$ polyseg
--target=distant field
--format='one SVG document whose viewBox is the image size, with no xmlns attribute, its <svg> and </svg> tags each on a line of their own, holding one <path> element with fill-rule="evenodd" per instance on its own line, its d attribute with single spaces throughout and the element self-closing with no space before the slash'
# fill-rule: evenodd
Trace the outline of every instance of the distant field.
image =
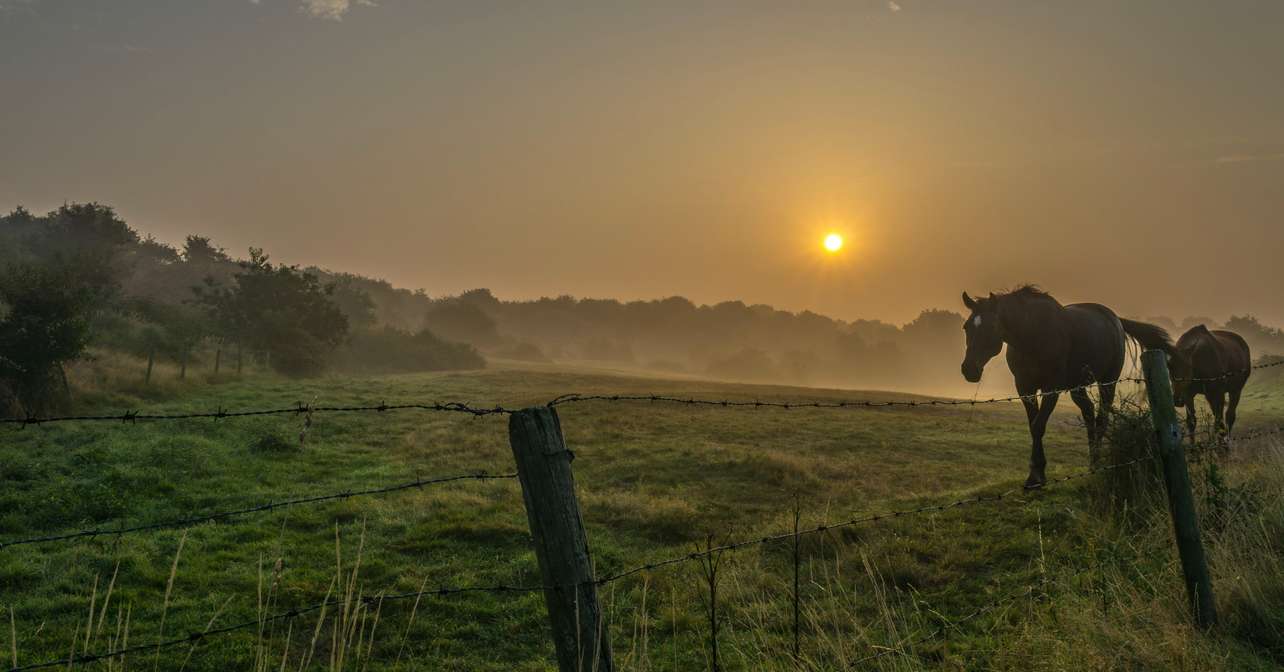
<svg viewBox="0 0 1284 672">
<path fill-rule="evenodd" d="M 1085 479 L 1007 501 L 814 535 L 803 543 L 803 653 L 808 669 L 845 669 L 867 654 L 895 650 L 855 669 L 1025 669 L 1081 659 L 1085 667 L 1271 669 L 1284 660 L 1281 642 L 1231 634 L 1200 638 L 1181 626 L 1179 577 L 1165 528 L 1126 530 L 1090 512 Z M 719 541 L 790 530 L 796 500 L 805 527 L 861 514 L 1008 489 L 1024 480 L 1029 441 L 1020 404 L 947 408 L 814 410 L 730 409 L 661 404 L 588 402 L 559 408 L 599 574 L 688 552 L 712 534 Z M 114 573 L 111 602 L 89 650 L 105 649 L 121 606 L 129 610 L 129 643 L 143 643 L 169 636 L 255 617 L 261 587 L 279 579 L 277 611 L 322 601 L 336 575 L 336 553 L 346 575 L 360 556 L 360 592 L 539 583 L 516 481 L 463 482 L 202 524 L 186 532 L 167 608 L 162 602 L 183 531 L 166 531 L 0 549 L 0 607 L 11 609 L 20 665 L 56 658 L 83 649 L 91 596 L 98 611 Z M 484 470 L 498 474 L 513 469 L 505 417 L 405 411 L 317 414 L 300 446 L 301 416 L 151 423 L 67 423 L 0 431 L 0 541 L 78 529 L 140 524 L 276 500 Z M 564 393 L 646 393 L 753 400 L 910 399 L 902 394 L 722 384 L 502 363 L 483 372 L 297 382 L 265 378 L 186 387 L 174 399 L 147 402 L 122 394 L 97 394 L 87 410 L 212 411 L 270 407 L 448 401 L 515 407 L 542 403 Z M 369 669 L 552 670 L 542 594 L 469 594 L 424 599 L 387 604 L 369 638 Z M 705 669 L 708 639 L 697 567 L 689 562 L 604 588 L 616 657 L 626 670 Z M 790 669 L 790 546 L 755 547 L 725 556 L 721 658 L 726 670 Z M 278 668 L 284 650 L 291 670 L 310 647 L 319 666 L 331 659 L 331 623 L 312 647 L 315 613 L 265 640 L 246 632 L 172 650 L 159 657 L 158 667 L 203 670 Z M 1086 468 L 1086 443 L 1072 404 L 1065 398 L 1047 437 L 1051 479 Z M 1244 429 L 1284 421 L 1284 396 L 1274 382 L 1252 386 L 1240 414 Z M 999 597 L 1031 594 L 911 647 L 904 644 Z M 1140 617 L 1161 633 L 1085 632 L 1083 623 Z M 1263 533 L 1284 522 L 1278 497 L 1262 495 Z M 1284 588 L 1276 581 L 1264 617 L 1284 619 Z M 1244 479 L 1262 477 L 1254 461 L 1231 468 Z M 1153 649 L 1111 638 L 1158 637 Z M 1105 600 L 1091 581 L 1118 587 Z M 1154 601 L 1159 618 L 1135 612 Z M 154 666 L 149 653 L 128 666 Z M 1119 665 L 1091 656 L 1122 655 Z M 1226 584 L 1225 599 L 1234 600 L 1239 589 Z M 1270 452 L 1267 443 L 1240 451 Z"/>
</svg>

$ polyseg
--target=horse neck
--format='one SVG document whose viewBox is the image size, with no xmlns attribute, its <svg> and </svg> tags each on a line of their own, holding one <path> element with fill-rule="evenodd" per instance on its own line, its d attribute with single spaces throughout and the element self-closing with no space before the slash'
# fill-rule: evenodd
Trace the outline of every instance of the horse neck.
<svg viewBox="0 0 1284 672">
<path fill-rule="evenodd" d="M 1039 301 L 1012 301 L 1000 304 L 999 317 L 1004 340 L 1011 349 L 1021 352 L 1036 352 L 1046 350 L 1055 342 L 1055 335 L 1060 329 L 1060 323 L 1063 313 L 1063 307 L 1054 302 L 1038 300 Z"/>
</svg>

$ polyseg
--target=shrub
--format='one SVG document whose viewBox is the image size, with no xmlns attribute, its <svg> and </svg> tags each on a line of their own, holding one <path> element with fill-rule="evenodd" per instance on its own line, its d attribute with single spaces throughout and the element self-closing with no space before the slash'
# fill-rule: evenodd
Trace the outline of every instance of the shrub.
<svg viewBox="0 0 1284 672">
<path fill-rule="evenodd" d="M 347 346 L 339 354 L 339 366 L 350 371 L 377 373 L 418 372 L 485 368 L 485 359 L 470 345 L 445 341 L 426 329 L 414 334 L 390 327 L 359 332 L 352 336 Z"/>
<path fill-rule="evenodd" d="M 1098 504 L 1104 509 L 1122 512 L 1138 512 L 1144 510 L 1162 494 L 1161 468 L 1157 460 L 1149 459 L 1158 455 L 1153 421 L 1149 409 L 1133 399 L 1123 397 L 1112 415 L 1104 438 L 1103 453 L 1093 466 L 1097 468 L 1139 461 L 1127 467 L 1106 469 L 1103 473 L 1101 486 L 1096 493 Z"/>
</svg>

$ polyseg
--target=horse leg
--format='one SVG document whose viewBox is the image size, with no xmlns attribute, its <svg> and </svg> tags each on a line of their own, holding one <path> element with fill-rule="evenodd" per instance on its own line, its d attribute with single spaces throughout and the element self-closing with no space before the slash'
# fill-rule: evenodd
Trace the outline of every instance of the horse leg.
<svg viewBox="0 0 1284 672">
<path fill-rule="evenodd" d="M 1193 448 L 1197 443 L 1196 433 L 1197 415 L 1193 399 L 1193 395 L 1189 395 L 1185 405 L 1187 432 Z"/>
<path fill-rule="evenodd" d="M 1098 386 L 1100 401 L 1097 418 L 1098 424 L 1097 435 L 1099 446 L 1104 446 L 1107 439 L 1107 435 L 1110 417 L 1113 412 L 1113 403 L 1116 392 L 1116 385 L 1113 383 L 1106 383 Z"/>
<path fill-rule="evenodd" d="M 1089 444 L 1089 461 L 1090 467 L 1095 467 L 1099 459 L 1099 439 L 1097 421 L 1095 414 L 1094 405 L 1086 389 L 1079 388 L 1071 391 L 1070 395 L 1075 404 L 1079 407 L 1087 429 Z"/>
<path fill-rule="evenodd" d="M 1229 402 L 1226 414 L 1226 422 L 1228 435 L 1233 431 L 1233 427 L 1235 423 L 1237 415 L 1237 407 L 1241 397 L 1242 389 L 1234 389 L 1229 394 Z"/>
<path fill-rule="evenodd" d="M 1051 393 L 1044 396 L 1030 424 L 1030 429 L 1032 440 L 1032 448 L 1030 464 L 1030 473 L 1025 484 L 1026 489 L 1042 487 L 1046 482 L 1046 458 L 1043 445 L 1043 439 L 1048 421 L 1057 403 L 1059 395 L 1058 393 Z"/>
<path fill-rule="evenodd" d="M 1208 402 L 1213 414 L 1215 432 L 1219 435 L 1225 431 L 1224 413 L 1225 393 L 1220 391 L 1206 395 Z"/>
<path fill-rule="evenodd" d="M 1018 394 L 1021 395 L 1021 400 L 1027 416 L 1027 426 L 1033 438 L 1035 420 L 1038 414 L 1039 409 L 1038 398 L 1031 396 L 1037 393 L 1037 389 L 1028 388 L 1018 383 L 1017 388 Z M 1031 458 L 1031 463 L 1033 463 L 1033 454 Z"/>
<path fill-rule="evenodd" d="M 1226 429 L 1223 412 L 1224 406 L 1225 393 L 1218 389 L 1216 392 L 1207 394 L 1206 397 L 1213 414 L 1214 420 L 1214 445 L 1220 451 L 1225 451 L 1225 443 Z"/>
</svg>

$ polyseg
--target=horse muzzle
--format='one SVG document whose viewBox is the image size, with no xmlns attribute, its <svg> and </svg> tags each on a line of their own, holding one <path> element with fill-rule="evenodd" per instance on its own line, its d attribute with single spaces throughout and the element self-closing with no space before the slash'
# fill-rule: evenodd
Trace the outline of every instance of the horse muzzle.
<svg viewBox="0 0 1284 672">
<path fill-rule="evenodd" d="M 964 378 L 970 383 L 975 383 L 980 382 L 982 375 L 982 368 L 969 360 L 965 360 L 961 366 L 961 371 Z"/>
</svg>

